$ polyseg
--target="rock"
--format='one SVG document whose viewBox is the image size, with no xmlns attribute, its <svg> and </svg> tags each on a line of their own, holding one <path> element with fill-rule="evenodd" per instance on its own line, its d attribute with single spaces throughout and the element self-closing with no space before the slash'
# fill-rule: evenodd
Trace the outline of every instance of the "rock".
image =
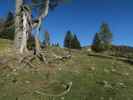
<svg viewBox="0 0 133 100">
<path fill-rule="evenodd" d="M 113 72 L 117 72 L 117 70 L 113 68 L 111 71 Z"/>
<path fill-rule="evenodd" d="M 25 81 L 26 84 L 30 84 L 30 81 Z"/>
<path fill-rule="evenodd" d="M 57 69 L 60 71 L 63 69 L 61 68 Z"/>
<path fill-rule="evenodd" d="M 7 74 L 6 77 L 10 77 L 10 74 Z"/>
<path fill-rule="evenodd" d="M 129 76 L 129 73 L 124 73 L 125 76 Z"/>
<path fill-rule="evenodd" d="M 64 97 L 61 97 L 61 100 L 64 100 Z"/>
<path fill-rule="evenodd" d="M 92 50 L 93 49 L 89 48 L 88 47 L 87 52 L 91 52 Z"/>
<path fill-rule="evenodd" d="M 78 74 L 79 74 L 81 73 L 77 70 L 73 71 Z"/>
<path fill-rule="evenodd" d="M 97 69 L 94 67 L 90 67 L 91 72 L 92 71 L 95 71 Z"/>
<path fill-rule="evenodd" d="M 124 88 L 128 87 L 124 84 L 125 83 L 120 82 L 119 81 L 118 85 Z"/>
<path fill-rule="evenodd" d="M 13 72 L 16 72 L 17 70 L 18 69 L 13 69 Z"/>
<path fill-rule="evenodd" d="M 104 69 L 105 74 L 106 73 L 107 73 L 111 72 L 107 69 Z"/>
</svg>

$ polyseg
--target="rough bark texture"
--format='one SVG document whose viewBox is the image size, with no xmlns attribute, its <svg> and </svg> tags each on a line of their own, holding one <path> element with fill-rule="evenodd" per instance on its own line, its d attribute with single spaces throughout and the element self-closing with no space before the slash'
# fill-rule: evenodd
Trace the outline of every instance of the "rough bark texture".
<svg viewBox="0 0 133 100">
<path fill-rule="evenodd" d="M 39 43 L 37 38 L 39 37 L 39 35 L 41 24 L 43 19 L 45 19 L 48 14 L 49 6 L 49 2 L 50 2 L 49 0 L 45 0 L 44 5 L 44 7 L 41 14 L 40 15 L 37 19 L 37 23 L 36 21 L 35 25 L 31 25 L 34 24 L 34 23 L 35 22 L 31 23 L 32 21 L 31 16 L 31 12 L 27 10 L 27 7 L 26 10 L 23 4 L 23 0 L 16 0 L 16 17 L 15 22 L 16 20 L 15 25 L 16 29 L 15 34 L 16 32 L 15 41 L 15 46 L 17 50 L 19 50 L 20 53 L 24 53 L 22 52 L 27 51 L 27 45 L 28 35 L 31 34 L 32 28 L 36 28 L 37 30 L 36 37 L 36 41 L 37 43 L 38 42 L 37 44 L 36 42 L 36 47 L 37 52 L 40 52 L 40 48 Z"/>
<path fill-rule="evenodd" d="M 21 45 L 22 39 L 21 40 L 22 36 L 22 31 L 21 27 L 22 25 L 20 11 L 21 13 L 21 8 L 23 4 L 23 0 L 16 0 L 16 11 L 15 24 L 15 45 L 16 49 L 19 49 Z"/>
<path fill-rule="evenodd" d="M 45 0 L 44 5 L 44 10 L 43 8 L 42 12 L 38 18 L 38 22 L 35 27 L 36 27 L 37 31 L 36 36 L 36 40 L 38 36 L 39 38 L 39 34 L 42 21 L 43 20 L 47 17 L 49 9 L 49 3 L 50 1 L 49 0 Z M 40 47 L 39 43 L 37 43 L 39 41 L 36 41 L 36 49 L 37 53 L 41 52 L 40 51 Z"/>
<path fill-rule="evenodd" d="M 20 49 L 20 53 L 24 53 L 22 52 L 27 51 L 27 41 L 29 37 L 30 33 L 31 35 L 32 29 L 32 23 L 30 22 L 32 22 L 30 9 L 27 9 L 30 7 L 25 6 L 21 7 L 23 8 L 22 11 L 23 27 L 23 34 L 22 32 L 23 36 L 22 34 L 22 40 Z"/>
<path fill-rule="evenodd" d="M 31 23 L 32 21 L 31 16 L 31 12 L 28 6 L 24 5 L 22 1 L 24 0 L 16 0 L 16 18 L 15 22 L 16 21 L 15 25 L 16 29 L 15 34 L 16 32 L 15 41 L 15 46 L 17 50 L 21 53 L 24 53 L 22 52 L 27 51 L 27 43 L 28 37 L 31 33 L 32 29 L 32 23 Z"/>
</svg>

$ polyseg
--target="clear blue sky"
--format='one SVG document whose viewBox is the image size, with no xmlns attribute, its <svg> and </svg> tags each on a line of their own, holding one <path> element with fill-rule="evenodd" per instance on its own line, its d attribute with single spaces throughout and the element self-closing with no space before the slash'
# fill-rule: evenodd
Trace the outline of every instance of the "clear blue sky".
<svg viewBox="0 0 133 100">
<path fill-rule="evenodd" d="M 66 32 L 67 30 L 71 30 L 72 32 L 76 33 L 82 45 L 87 45 L 91 44 L 95 33 L 99 31 L 99 27 L 103 20 L 109 23 L 111 31 L 112 31 L 114 36 L 113 43 L 119 45 L 128 45 L 133 46 L 133 0 L 73 0 L 73 1 L 67 4 L 65 4 L 61 5 L 54 10 L 55 11 L 50 11 L 50 12 L 46 20 L 43 25 L 43 29 L 41 30 L 48 30 L 50 33 L 51 37 L 51 41 L 54 43 L 58 42 L 61 44 L 63 44 L 63 40 Z M 0 0 L 0 15 L 1 17 L 7 14 L 8 10 L 13 9 L 14 7 L 14 0 Z M 44 36 L 42 35 L 41 35 L 42 37 Z"/>
</svg>

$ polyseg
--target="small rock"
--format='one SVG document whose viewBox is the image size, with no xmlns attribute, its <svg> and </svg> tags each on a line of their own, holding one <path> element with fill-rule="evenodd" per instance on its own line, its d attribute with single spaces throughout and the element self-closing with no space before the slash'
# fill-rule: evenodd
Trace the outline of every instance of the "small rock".
<svg viewBox="0 0 133 100">
<path fill-rule="evenodd" d="M 7 74 L 6 77 L 10 77 L 10 74 Z"/>
<path fill-rule="evenodd" d="M 29 81 L 25 81 L 26 84 L 29 84 L 31 82 Z"/>
<path fill-rule="evenodd" d="M 91 71 L 95 71 L 97 69 L 94 67 L 90 67 Z"/>
<path fill-rule="evenodd" d="M 117 70 L 115 69 L 110 70 L 113 72 L 117 72 Z"/>
<path fill-rule="evenodd" d="M 126 88 L 126 85 L 124 83 L 120 82 L 119 84 L 118 82 L 118 85 L 124 88 Z"/>
<path fill-rule="evenodd" d="M 64 100 L 64 97 L 61 97 L 61 100 Z"/>
<path fill-rule="evenodd" d="M 129 73 L 124 73 L 125 76 L 129 76 Z"/>
<path fill-rule="evenodd" d="M 61 68 L 57 69 L 60 71 L 63 69 Z"/>
<path fill-rule="evenodd" d="M 13 69 L 13 72 L 16 72 L 17 70 L 18 69 Z"/>
<path fill-rule="evenodd" d="M 109 73 L 109 70 L 108 69 L 104 69 L 104 70 L 105 73 Z"/>
</svg>

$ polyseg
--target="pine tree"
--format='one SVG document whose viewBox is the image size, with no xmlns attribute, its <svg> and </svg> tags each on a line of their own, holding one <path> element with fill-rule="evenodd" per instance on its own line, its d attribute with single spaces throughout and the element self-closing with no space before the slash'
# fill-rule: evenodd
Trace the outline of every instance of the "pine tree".
<svg viewBox="0 0 133 100">
<path fill-rule="evenodd" d="M 12 12 L 10 10 L 7 16 L 6 21 L 7 22 L 9 22 L 14 20 L 14 16 Z"/>
<path fill-rule="evenodd" d="M 98 52 L 102 51 L 102 47 L 100 46 L 102 46 L 102 42 L 100 38 L 99 33 L 96 33 L 94 37 L 92 48 L 92 50 Z"/>
<path fill-rule="evenodd" d="M 72 38 L 72 46 L 70 46 L 74 49 L 81 49 L 80 41 L 78 39 L 75 33 L 73 40 Z"/>
<path fill-rule="evenodd" d="M 92 46 L 92 49 L 97 52 L 108 50 L 111 46 L 112 42 L 112 34 L 107 23 L 103 23 L 100 28 L 100 32 L 95 34 Z"/>
<path fill-rule="evenodd" d="M 100 33 L 99 33 L 101 37 L 101 38 L 105 44 L 111 44 L 112 40 L 112 32 L 111 32 L 108 24 L 107 23 L 103 23 L 101 26 L 100 31 Z"/>
<path fill-rule="evenodd" d="M 1 23 L 1 29 L 3 30 L 0 30 L 0 38 L 2 38 L 12 40 L 14 39 L 14 34 L 15 36 L 14 32 L 15 32 L 14 20 L 14 16 L 12 12 L 9 12 L 6 18 L 6 20 Z"/>
<path fill-rule="evenodd" d="M 67 31 L 64 41 L 64 47 L 68 48 L 72 48 L 72 43 L 74 36 L 74 35 L 71 31 Z"/>
<path fill-rule="evenodd" d="M 70 31 L 68 31 L 65 37 L 64 43 L 64 47 L 74 49 L 81 49 L 80 41 L 78 39 L 76 35 L 77 34 L 75 34 Z"/>
</svg>

